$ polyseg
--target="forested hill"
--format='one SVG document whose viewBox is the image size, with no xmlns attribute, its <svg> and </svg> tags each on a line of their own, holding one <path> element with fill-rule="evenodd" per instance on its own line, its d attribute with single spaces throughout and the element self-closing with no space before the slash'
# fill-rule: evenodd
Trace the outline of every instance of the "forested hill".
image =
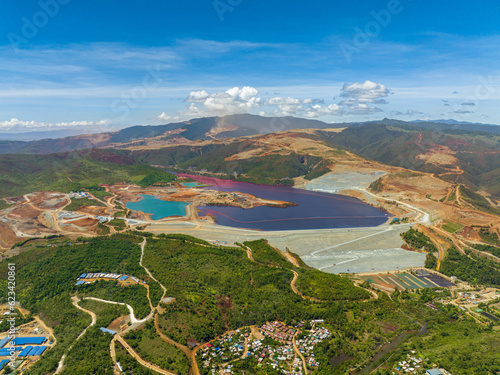
<svg viewBox="0 0 500 375">
<path fill-rule="evenodd" d="M 0 197 L 17 196 L 36 191 L 55 191 L 64 192 L 75 191 L 85 186 L 123 182 L 134 183 L 141 183 L 147 176 L 158 174 L 172 179 L 172 175 L 161 170 L 139 162 L 122 153 L 110 150 L 93 149 L 84 151 L 44 155 L 26 155 L 22 154 L 6 155 L 0 155 Z"/>
</svg>

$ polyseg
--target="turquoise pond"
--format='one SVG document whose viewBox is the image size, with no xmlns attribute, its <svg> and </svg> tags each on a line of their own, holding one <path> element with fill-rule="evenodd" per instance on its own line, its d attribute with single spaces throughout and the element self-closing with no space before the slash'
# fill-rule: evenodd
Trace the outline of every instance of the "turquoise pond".
<svg viewBox="0 0 500 375">
<path fill-rule="evenodd" d="M 153 196 L 149 195 L 141 195 L 142 199 L 137 202 L 127 202 L 126 207 L 135 211 L 141 211 L 145 213 L 151 214 L 151 218 L 154 220 L 158 220 L 166 217 L 173 216 L 186 216 L 186 207 L 190 204 L 186 202 L 168 201 L 164 201 Z"/>
</svg>

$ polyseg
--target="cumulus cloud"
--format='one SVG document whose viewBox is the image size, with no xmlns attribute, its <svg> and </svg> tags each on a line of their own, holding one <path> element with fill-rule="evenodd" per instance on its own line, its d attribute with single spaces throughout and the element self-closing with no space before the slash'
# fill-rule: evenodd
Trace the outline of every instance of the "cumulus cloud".
<svg viewBox="0 0 500 375">
<path fill-rule="evenodd" d="M 384 98 L 386 98 L 391 92 L 385 85 L 367 80 L 363 83 L 355 82 L 357 83 L 350 84 L 344 83 L 341 93 L 341 97 L 346 98 L 345 102 L 350 103 L 346 105 L 351 105 L 352 101 L 359 103 L 366 103 L 383 104 L 387 103 Z"/>
<path fill-rule="evenodd" d="M 305 98 L 307 99 L 301 99 L 289 97 L 273 97 L 265 100 L 264 105 L 269 106 L 275 106 L 278 108 L 273 111 L 273 115 L 288 116 L 295 115 L 298 113 L 303 111 L 307 105 L 317 105 L 324 102 L 323 100 L 319 99 Z"/>
<path fill-rule="evenodd" d="M 318 104 L 308 107 L 305 113 L 305 116 L 309 118 L 314 118 L 327 115 L 342 115 L 344 111 L 344 107 L 337 105 L 339 104 L 331 104 L 327 106 L 323 106 L 319 104 Z"/>
<path fill-rule="evenodd" d="M 357 82 L 351 84 L 345 83 L 341 91 L 341 97 L 344 98 L 338 105 L 347 107 L 344 113 L 359 115 L 366 115 L 383 111 L 381 109 L 369 104 L 385 104 L 388 102 L 384 99 L 392 93 L 385 85 L 367 80 L 363 83 Z"/>
<path fill-rule="evenodd" d="M 183 114 L 191 116 L 201 116 L 225 115 L 252 112 L 262 115 L 287 116 L 304 116 L 310 118 L 332 115 L 368 115 L 383 111 L 375 105 L 387 104 L 386 98 L 393 93 L 383 84 L 367 80 L 366 82 L 345 83 L 341 89 L 340 102 L 326 105 L 324 99 L 310 98 L 299 98 L 287 96 L 279 96 L 276 92 L 273 97 L 261 98 L 257 89 L 249 86 L 231 88 L 227 91 L 213 92 L 206 90 L 192 91 L 184 101 L 190 105 Z M 421 114 L 419 112 L 410 110 L 405 115 Z"/>
<path fill-rule="evenodd" d="M 0 130 L 17 130 L 21 131 L 28 130 L 41 130 L 54 129 L 67 128 L 88 127 L 92 127 L 105 126 L 109 124 L 107 120 L 96 121 L 80 121 L 62 122 L 54 123 L 30 121 L 26 121 L 20 120 L 16 118 L 12 118 L 12 119 L 4 121 L 0 121 Z"/>
<path fill-rule="evenodd" d="M 158 117 L 157 115 L 157 119 L 160 120 L 164 121 L 179 120 L 179 117 L 177 116 L 172 116 L 168 115 L 164 112 L 162 112 Z"/>
<path fill-rule="evenodd" d="M 185 101 L 191 104 L 186 114 L 194 115 L 193 114 L 199 115 L 203 113 L 206 113 L 218 115 L 226 115 L 244 113 L 259 107 L 261 103 L 261 99 L 257 97 L 258 91 L 252 87 L 246 86 L 241 88 L 237 87 L 232 88 L 224 92 L 209 93 L 205 90 L 195 91 L 191 92 Z"/>
</svg>

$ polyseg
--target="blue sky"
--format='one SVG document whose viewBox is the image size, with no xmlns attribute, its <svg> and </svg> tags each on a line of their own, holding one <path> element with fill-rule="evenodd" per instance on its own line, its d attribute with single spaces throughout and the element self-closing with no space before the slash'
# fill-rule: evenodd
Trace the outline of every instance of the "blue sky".
<svg viewBox="0 0 500 375">
<path fill-rule="evenodd" d="M 343 2 L 317 1 L 204 0 L 179 2 L 152 0 L 137 1 L 49 0 L 27 2 L 4 0 L 0 6 L 5 16 L 0 25 L 0 131 L 28 131 L 69 127 L 84 127 L 92 131 L 137 124 L 158 124 L 195 117 L 247 112 L 265 115 L 291 115 L 335 122 L 372 120 L 387 117 L 407 120 L 453 118 L 457 120 L 500 124 L 498 104 L 500 97 L 500 32 L 499 28 L 500 2 L 487 0 L 475 5 L 465 1 L 441 2 L 400 0 Z"/>
</svg>

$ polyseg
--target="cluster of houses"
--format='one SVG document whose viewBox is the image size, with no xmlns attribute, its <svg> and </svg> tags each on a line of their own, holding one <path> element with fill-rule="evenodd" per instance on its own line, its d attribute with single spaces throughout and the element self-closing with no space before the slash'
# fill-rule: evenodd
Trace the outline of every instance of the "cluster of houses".
<svg viewBox="0 0 500 375">
<path fill-rule="evenodd" d="M 231 374 L 239 373 L 234 369 L 235 362 L 239 360 L 252 359 L 256 364 L 256 368 L 273 369 L 287 375 L 302 375 L 304 370 L 301 356 L 297 355 L 294 347 L 293 338 L 300 334 L 300 339 L 296 340 L 297 348 L 305 359 L 309 368 L 317 368 L 320 364 L 315 360 L 314 349 L 317 344 L 331 336 L 330 331 L 323 327 L 316 327 L 309 331 L 302 333 L 299 327 L 289 327 L 281 322 L 276 321 L 262 325 L 259 329 L 259 334 L 251 334 L 248 328 L 237 330 L 209 343 L 197 354 L 204 374 Z M 303 321 L 300 326 L 304 325 Z"/>
<path fill-rule="evenodd" d="M 412 349 L 411 354 L 407 354 L 407 360 L 399 362 L 396 369 L 399 372 L 407 373 L 412 374 L 417 373 L 421 373 L 422 369 L 422 358 L 418 358 L 413 354 L 417 353 L 413 350 Z"/>
<path fill-rule="evenodd" d="M 296 341 L 296 344 L 300 353 L 305 357 L 306 362 L 309 367 L 315 368 L 319 367 L 320 363 L 316 360 L 315 356 L 314 351 L 315 346 L 327 338 L 331 337 L 331 332 L 327 329 L 323 327 L 315 327 L 310 332 L 305 338 L 300 339 Z"/>
<path fill-rule="evenodd" d="M 202 351 L 198 352 L 198 356 L 202 363 L 202 367 L 213 374 L 220 372 L 219 367 L 222 365 L 242 357 L 244 353 L 245 343 L 249 335 L 250 331 L 249 329 L 245 329 L 241 330 L 239 329 L 234 332 L 231 332 L 225 335 L 221 338 L 213 341 L 207 344 Z M 232 366 L 229 364 L 225 369 L 231 371 Z"/>
<path fill-rule="evenodd" d="M 271 323 L 263 325 L 260 329 L 261 333 L 265 336 L 270 337 L 279 342 L 285 344 L 291 345 L 293 337 L 298 330 L 286 326 L 281 322 L 276 321 Z"/>
</svg>

